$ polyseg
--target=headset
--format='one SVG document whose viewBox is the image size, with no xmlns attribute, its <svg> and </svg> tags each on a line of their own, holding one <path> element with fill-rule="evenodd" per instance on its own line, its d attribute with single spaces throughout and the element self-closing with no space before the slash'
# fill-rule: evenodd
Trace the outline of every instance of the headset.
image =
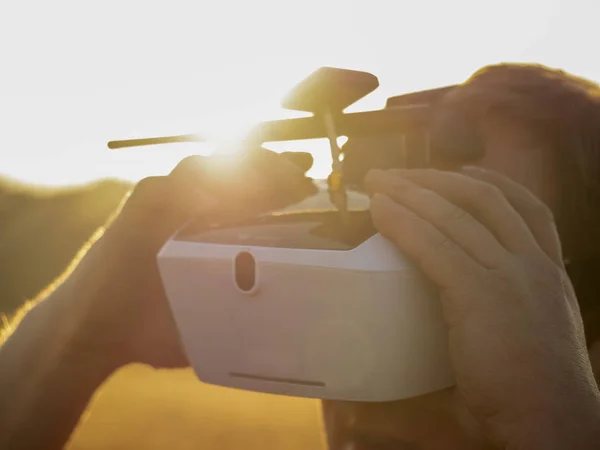
<svg viewBox="0 0 600 450">
<path fill-rule="evenodd" d="M 326 180 L 318 180 L 316 193 L 295 204 L 264 213 L 215 221 L 199 217 L 182 226 L 164 245 L 157 256 L 160 274 L 186 354 L 200 381 L 239 389 L 304 397 L 359 401 L 390 401 L 416 396 L 451 386 L 454 382 L 447 347 L 447 337 L 436 289 L 396 247 L 374 229 L 369 216 L 369 197 L 360 190 L 363 176 L 370 168 L 427 167 L 446 161 L 462 162 L 481 157 L 483 146 L 465 117 L 442 112 L 444 100 L 455 85 L 391 98 L 382 110 L 347 113 L 343 110 L 379 87 L 378 79 L 370 73 L 322 66 L 293 88 L 282 102 L 283 108 L 312 113 L 310 117 L 261 122 L 241 140 L 247 155 L 267 142 L 328 138 L 332 159 L 331 173 Z M 200 134 L 113 141 L 108 144 L 111 149 L 170 143 L 207 141 Z M 349 141 L 340 149 L 337 137 L 346 136 Z"/>
</svg>

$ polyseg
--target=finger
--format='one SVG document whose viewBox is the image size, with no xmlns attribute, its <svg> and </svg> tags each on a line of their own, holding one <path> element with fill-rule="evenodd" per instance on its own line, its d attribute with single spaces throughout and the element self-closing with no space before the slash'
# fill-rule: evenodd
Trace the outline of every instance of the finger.
<svg viewBox="0 0 600 450">
<path fill-rule="evenodd" d="M 385 194 L 437 228 L 445 237 L 450 239 L 472 257 L 486 268 L 499 267 L 503 265 L 509 254 L 500 244 L 492 233 L 484 226 L 463 209 L 453 204 L 435 192 L 422 187 L 400 176 L 394 174 L 389 171 L 371 171 L 366 180 L 368 190 Z"/>
<path fill-rule="evenodd" d="M 196 201 L 191 201 L 181 196 L 180 188 L 170 177 L 148 177 L 137 183 L 133 191 L 125 203 L 121 212 L 114 223 L 124 239 L 128 241 L 137 239 L 142 235 L 144 247 L 150 251 L 156 251 L 173 232 L 191 218 L 198 214 L 208 206 Z"/>
<path fill-rule="evenodd" d="M 243 213 L 250 212 L 254 214 L 293 203 L 301 200 L 315 191 L 316 187 L 311 179 L 307 178 L 302 170 L 287 157 L 262 148 L 238 154 L 203 157 L 194 156 L 186 158 L 171 172 L 170 177 L 175 178 L 183 188 L 188 187 L 190 191 L 187 195 L 211 195 L 221 204 L 221 209 Z"/>
<path fill-rule="evenodd" d="M 182 193 L 189 188 L 189 196 L 196 195 L 205 200 L 209 196 L 232 201 L 239 197 L 250 196 L 261 187 L 261 180 L 251 164 L 245 164 L 244 155 L 237 157 L 231 155 L 210 156 L 212 157 L 190 156 L 183 159 L 173 170 L 169 176 L 181 187 Z"/>
<path fill-rule="evenodd" d="M 507 177 L 498 173 L 489 171 L 476 167 L 465 167 L 460 170 L 471 177 L 492 184 L 502 191 L 506 198 L 523 219 L 541 249 L 556 263 L 562 266 L 563 262 L 563 255 L 560 240 L 552 213 L 549 207 L 546 205 L 524 186 L 513 181 Z"/>
<path fill-rule="evenodd" d="M 300 161 L 304 157 L 291 157 L 292 153 L 283 154 L 277 153 L 265 149 L 261 149 L 254 153 L 252 159 L 253 166 L 259 174 L 266 188 L 269 192 L 269 196 L 274 202 L 283 204 L 299 200 L 315 192 L 315 188 L 313 181 L 305 175 L 305 171 L 300 166 Z"/>
<path fill-rule="evenodd" d="M 179 163 L 169 176 L 174 179 L 180 188 L 179 196 L 191 201 L 198 197 L 202 203 L 207 203 L 211 199 L 217 211 L 213 212 L 218 215 L 223 213 L 248 214 L 256 214 L 268 209 L 274 203 L 272 197 L 279 195 L 269 186 L 268 177 L 262 176 L 259 160 L 264 159 L 249 152 L 244 154 L 234 155 L 221 155 L 208 157 L 194 156 L 188 157 Z"/>
<path fill-rule="evenodd" d="M 177 188 L 178 191 L 172 201 L 184 202 L 188 202 L 193 205 L 214 205 L 217 201 L 217 193 L 210 187 L 214 184 L 213 180 L 214 176 L 207 169 L 209 158 L 195 155 L 184 158 L 171 172 L 168 177 Z"/>
<path fill-rule="evenodd" d="M 391 240 L 398 248 L 402 252 L 422 270 L 425 276 L 442 289 L 452 289 L 461 285 L 472 284 L 477 277 L 483 274 L 485 269 L 479 264 L 454 242 L 441 232 L 427 220 L 420 217 L 414 212 L 383 194 L 377 193 L 372 198 L 370 208 L 372 219 L 375 226 L 381 234 Z"/>
<path fill-rule="evenodd" d="M 455 172 L 426 169 L 424 170 L 394 170 L 393 172 L 423 187 L 434 191 L 456 205 L 467 210 L 488 229 L 507 250 L 514 253 L 533 253 L 539 251 L 539 247 L 531 231 L 520 214 L 516 211 L 500 189 L 492 184 Z"/>
</svg>

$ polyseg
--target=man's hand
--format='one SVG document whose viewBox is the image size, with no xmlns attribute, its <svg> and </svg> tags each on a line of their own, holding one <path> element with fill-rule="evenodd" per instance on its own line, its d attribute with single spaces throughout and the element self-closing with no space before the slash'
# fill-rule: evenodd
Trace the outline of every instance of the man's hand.
<svg viewBox="0 0 600 450">
<path fill-rule="evenodd" d="M 0 408 L 0 448 L 63 448 L 94 392 L 113 371 L 129 363 L 143 363 L 158 367 L 182 367 L 188 364 L 180 346 L 177 332 L 159 276 L 156 259 L 157 253 L 166 240 L 192 217 L 211 214 L 215 211 L 254 214 L 294 203 L 315 192 L 316 186 L 305 175 L 313 160 L 308 154 L 277 154 L 261 149 L 244 159 L 233 157 L 192 157 L 185 160 L 168 176 L 144 179 L 137 185 L 110 225 L 85 248 L 69 270 L 37 300 L 0 347 L 0 404 L 7 408 Z"/>
<path fill-rule="evenodd" d="M 563 265 L 560 244 L 552 216 L 547 208 L 528 191 L 505 177 L 471 167 L 458 173 L 429 170 L 372 171 L 366 179 L 366 187 L 373 195 L 371 210 L 375 226 L 417 264 L 424 273 L 439 289 L 445 319 L 449 329 L 450 352 L 457 383 L 457 398 L 483 426 L 488 438 L 500 448 L 522 449 L 531 448 L 593 448 L 600 426 L 600 399 L 588 356 L 578 304 Z M 357 432 L 379 431 L 392 436 L 398 431 L 394 425 L 395 408 L 400 416 L 405 412 L 402 401 L 397 405 L 355 405 L 355 425 Z"/>
<path fill-rule="evenodd" d="M 238 156 L 190 157 L 181 162 L 169 176 L 143 179 L 135 188 L 110 226 L 82 261 L 73 275 L 82 280 L 82 285 L 94 294 L 88 305 L 76 305 L 82 313 L 80 335 L 85 347 L 89 344 L 98 351 L 113 354 L 118 365 L 134 362 L 149 364 L 155 367 L 180 367 L 188 364 L 179 344 L 179 339 L 159 276 L 156 259 L 158 251 L 170 236 L 191 218 L 211 214 L 215 211 L 255 214 L 294 203 L 315 192 L 316 186 L 304 173 L 313 164 L 309 154 L 278 154 L 262 149 L 241 160 Z"/>
</svg>

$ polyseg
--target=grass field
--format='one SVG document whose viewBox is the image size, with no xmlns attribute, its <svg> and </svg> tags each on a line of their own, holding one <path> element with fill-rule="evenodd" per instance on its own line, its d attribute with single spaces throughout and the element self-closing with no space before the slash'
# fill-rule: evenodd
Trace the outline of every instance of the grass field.
<svg viewBox="0 0 600 450">
<path fill-rule="evenodd" d="M 67 450 L 134 449 L 179 449 L 228 450 L 252 449 L 319 450 L 325 448 L 320 420 L 321 415 L 318 401 L 247 392 L 207 385 L 198 381 L 191 370 L 159 371 L 141 366 L 130 366 L 117 373 L 106 383 L 93 401 L 84 421 L 79 427 Z"/>
<path fill-rule="evenodd" d="M 319 403 L 315 401 L 245 392 L 202 384 L 190 370 L 158 371 L 142 366 L 131 366 L 122 370 L 106 383 L 93 401 L 85 420 L 76 431 L 68 450 L 171 449 L 236 450 L 251 449 L 318 450 L 324 448 L 320 422 Z M 80 247 L 98 227 L 105 222 L 130 186 L 126 184 L 107 181 L 74 188 L 53 190 L 37 189 L 0 178 L 0 306 L 0 313 L 10 314 L 26 300 L 31 298 L 61 273 Z"/>
</svg>

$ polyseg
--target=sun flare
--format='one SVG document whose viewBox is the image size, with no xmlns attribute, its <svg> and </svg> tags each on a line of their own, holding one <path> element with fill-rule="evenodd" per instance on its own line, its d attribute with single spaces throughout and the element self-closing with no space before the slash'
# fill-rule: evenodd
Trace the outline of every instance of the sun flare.
<svg viewBox="0 0 600 450">
<path fill-rule="evenodd" d="M 409 2 L 332 0 L 295 2 L 256 0 L 249 2 L 189 2 L 189 7 L 144 5 L 142 21 L 139 8 L 125 1 L 96 8 L 88 17 L 74 17 L 75 9 L 54 5 L 32 19 L 29 9 L 18 2 L 12 2 L 0 33 L 6 42 L 19 42 L 3 53 L 0 116 L 4 125 L 1 137 L 0 173 L 38 184 L 63 185 L 113 177 L 136 180 L 146 176 L 168 173 L 185 155 L 209 154 L 219 148 L 234 149 L 237 137 L 258 121 L 291 117 L 295 114 L 280 107 L 280 101 L 290 88 L 318 67 L 329 66 L 368 71 L 379 77 L 380 88 L 350 108 L 354 110 L 380 109 L 388 96 L 460 82 L 483 65 L 504 61 L 534 61 L 568 70 L 592 79 L 600 79 L 600 65 L 593 59 L 570 50 L 581 43 L 597 41 L 597 4 L 583 0 L 562 0 L 509 0 L 498 5 L 470 0 L 447 2 Z M 108 140 L 181 134 L 205 133 L 214 141 L 209 144 L 180 144 L 111 151 L 105 147 Z M 316 162 L 310 175 L 323 178 L 331 165 L 326 140 L 269 144 L 269 148 L 312 152 Z"/>
</svg>

